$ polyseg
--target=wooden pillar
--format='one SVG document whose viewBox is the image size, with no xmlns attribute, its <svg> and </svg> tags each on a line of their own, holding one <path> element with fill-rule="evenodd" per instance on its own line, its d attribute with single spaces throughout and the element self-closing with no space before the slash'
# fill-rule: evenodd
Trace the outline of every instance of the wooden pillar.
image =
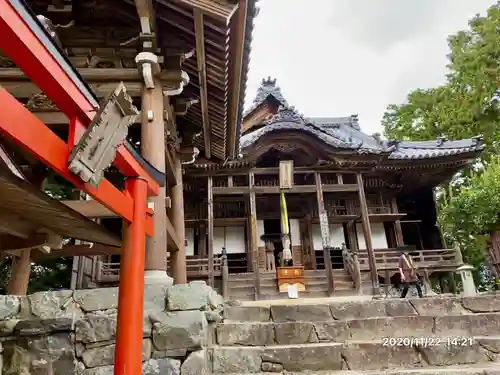
<svg viewBox="0 0 500 375">
<path fill-rule="evenodd" d="M 450 292 L 454 294 L 457 294 L 457 287 L 455 277 L 455 275 L 453 271 L 450 271 L 448 274 L 449 285 L 450 287 Z"/>
<path fill-rule="evenodd" d="M 316 255 L 314 247 L 313 235 L 312 226 L 312 217 L 309 215 L 307 215 L 306 220 L 306 229 L 308 240 L 309 247 L 307 250 L 309 251 L 311 258 L 311 266 L 313 270 L 316 270 L 317 266 L 316 261 Z"/>
<path fill-rule="evenodd" d="M 320 225 L 322 241 L 322 245 L 324 254 L 324 259 L 325 269 L 327 277 L 328 283 L 328 291 L 329 295 L 333 295 L 335 293 L 333 273 L 332 265 L 331 261 L 330 244 L 330 231 L 327 214 L 324 207 L 324 202 L 322 186 L 321 177 L 319 172 L 315 172 L 315 178 L 317 194 L 318 213 Z"/>
<path fill-rule="evenodd" d="M 8 285 L 8 294 L 13 295 L 26 295 L 27 293 L 30 276 L 31 266 L 31 249 L 22 250 L 20 257 L 14 257 L 12 261 L 11 272 L 11 278 Z"/>
<path fill-rule="evenodd" d="M 204 222 L 201 222 L 199 225 L 198 246 L 198 258 L 206 258 L 207 256 L 207 249 L 206 245 L 207 241 L 206 239 L 207 235 L 207 230 L 206 226 Z"/>
<path fill-rule="evenodd" d="M 361 174 L 358 172 L 357 177 L 358 192 L 360 203 L 360 207 L 362 223 L 363 230 L 365 242 L 367 249 L 369 261 L 371 272 L 371 276 L 373 292 L 375 294 L 379 294 L 378 287 L 378 276 L 377 269 L 372 241 L 371 229 L 369 219 L 368 207 L 364 190 L 363 178 Z"/>
<path fill-rule="evenodd" d="M 358 244 L 357 234 L 355 222 L 353 219 L 346 224 L 347 234 L 349 242 L 349 249 L 356 253 L 359 249 Z M 347 200 L 347 214 L 350 215 L 354 215 L 356 214 L 354 204 L 355 203 L 351 200 Z"/>
<path fill-rule="evenodd" d="M 397 248 L 398 247 L 404 246 L 404 242 L 401 224 L 400 220 L 396 220 L 394 223 L 395 236 Z M 391 201 L 391 212 L 395 214 L 399 212 L 398 210 L 396 197 L 393 197 Z"/>
<path fill-rule="evenodd" d="M 21 252 L 20 257 L 13 257 L 11 268 L 11 277 L 7 288 L 8 294 L 15 295 L 25 295 L 27 294 L 31 270 L 31 249 L 26 249 Z M 38 186 L 40 190 L 43 190 L 46 173 L 45 166 L 41 167 L 34 167 L 31 183 L 36 186 Z"/>
<path fill-rule="evenodd" d="M 247 272 L 253 272 L 254 268 L 253 259 L 254 259 L 252 251 L 253 251 L 252 242 L 252 227 L 251 229 L 252 222 L 249 211 L 248 211 L 247 215 L 248 217 L 245 223 L 245 238 L 246 248 L 247 268 Z"/>
<path fill-rule="evenodd" d="M 181 160 L 178 152 L 174 152 L 174 161 L 175 175 L 177 184 L 171 188 L 171 198 L 172 206 L 170 212 L 172 225 L 180 241 L 180 248 L 176 251 L 170 254 L 171 258 L 172 270 L 175 284 L 183 284 L 187 283 L 186 255 L 185 242 L 185 230 L 184 211 L 183 188 L 183 177 Z"/>
<path fill-rule="evenodd" d="M 256 197 L 254 189 L 254 173 L 250 171 L 249 176 L 249 185 L 250 193 L 249 191 L 250 217 L 250 223 L 252 258 L 253 262 L 254 280 L 254 290 L 255 300 L 259 300 L 261 295 L 260 286 L 260 279 L 259 258 L 258 249 L 259 241 L 258 243 L 257 224 L 256 201 Z"/>
<path fill-rule="evenodd" d="M 152 89 L 148 89 L 143 85 L 142 98 L 141 144 L 141 152 L 143 157 L 159 171 L 165 172 L 165 139 L 164 108 L 164 100 L 161 81 L 155 79 L 155 87 Z M 146 238 L 146 242 L 145 279 L 168 280 L 167 271 L 167 240 L 166 219 L 167 215 L 166 208 L 166 188 L 161 186 L 159 195 L 155 197 L 150 197 L 148 201 L 154 205 L 154 235 Z"/>
<path fill-rule="evenodd" d="M 207 196 L 208 200 L 207 219 L 208 245 L 208 270 L 209 274 L 208 279 L 208 283 L 212 288 L 214 285 L 214 253 L 213 249 L 214 235 L 214 226 L 213 203 L 213 191 L 212 189 L 213 185 L 213 181 L 212 176 L 208 176 L 207 187 Z"/>
</svg>

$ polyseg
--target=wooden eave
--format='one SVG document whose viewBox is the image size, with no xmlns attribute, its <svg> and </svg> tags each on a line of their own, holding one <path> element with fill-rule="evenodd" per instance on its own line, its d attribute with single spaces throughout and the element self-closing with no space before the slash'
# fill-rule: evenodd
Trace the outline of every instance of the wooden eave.
<svg viewBox="0 0 500 375">
<path fill-rule="evenodd" d="M 252 130 L 255 130 L 266 125 L 262 124 L 270 115 L 276 114 L 279 107 L 279 101 L 275 99 L 272 95 L 269 95 L 268 98 L 256 107 L 252 109 L 252 111 L 246 114 L 242 121 L 242 125 L 241 130 L 242 135 Z"/>
<path fill-rule="evenodd" d="M 214 157 L 219 160 L 225 160 L 235 146 L 229 145 L 229 140 L 233 139 L 241 117 L 240 108 L 243 104 L 244 89 L 241 89 L 241 83 L 246 78 L 247 56 L 239 45 L 248 44 L 245 31 L 247 4 L 247 0 L 218 2 L 207 0 L 180 0 L 176 1 L 158 0 L 156 11 L 159 37 L 173 35 L 190 48 L 196 50 L 197 58 L 184 61 L 182 68 L 190 75 L 190 83 L 184 89 L 183 96 L 200 99 L 198 103 L 190 107 L 184 118 L 204 130 L 204 134 L 195 139 L 195 146 L 206 153 L 207 158 Z M 216 15 L 207 8 L 218 5 L 222 3 L 227 11 Z"/>
<path fill-rule="evenodd" d="M 196 146 L 202 151 L 209 147 L 207 154 L 217 160 L 224 160 L 236 152 L 247 75 L 253 17 L 255 13 L 255 0 L 157 0 L 154 8 L 156 17 L 154 29 L 157 37 L 157 46 L 163 49 L 168 48 L 173 41 L 189 50 L 196 50 L 198 54 L 205 56 L 185 60 L 181 68 L 189 74 L 190 82 L 184 89 L 182 96 L 199 99 L 198 103 L 190 108 L 184 118 L 202 129 L 205 128 L 208 140 L 202 136 L 196 139 Z M 98 47 L 84 44 L 96 40 L 91 28 L 104 28 L 107 35 L 112 37 L 106 40 L 106 49 L 140 51 L 140 40 L 135 41 L 123 46 L 123 42 L 138 35 L 140 31 L 137 6 L 145 8 L 150 0 L 103 0 L 96 4 L 92 3 L 78 2 L 78 15 L 72 17 L 78 21 L 75 27 L 57 30 L 64 47 L 77 49 Z M 47 14 L 47 1 L 37 0 L 31 4 L 37 13 L 46 14 L 56 23 L 61 23 L 73 14 L 66 14 L 64 19 L 54 12 Z M 21 97 L 30 97 L 36 87 L 27 82 L 22 84 L 22 90 L 12 87 L 13 90 L 22 91 Z M 47 113 L 38 115 L 58 125 L 64 118 L 55 110 L 50 115 Z M 92 87 L 97 96 L 104 96 L 110 89 L 104 82 Z M 141 87 L 140 82 L 128 82 L 127 87 L 131 94 L 140 94 Z M 72 35 L 80 26 L 90 30 L 90 36 L 80 32 L 77 41 Z M 201 14 L 203 27 L 195 27 L 197 18 L 199 24 Z M 118 33 L 121 38 L 113 38 L 113 33 Z M 181 126 L 184 119 L 179 120 Z"/>
<path fill-rule="evenodd" d="M 59 235 L 96 243 L 113 246 L 121 246 L 121 240 L 115 235 L 93 221 L 88 219 L 77 212 L 67 207 L 57 200 L 52 198 L 32 185 L 27 182 L 22 180 L 11 173 L 8 169 L 0 167 L 0 207 L 3 216 L 10 215 L 13 221 L 25 222 L 28 227 L 24 227 L 18 226 L 18 230 L 32 228 L 34 235 L 37 230 L 45 228 Z"/>
</svg>

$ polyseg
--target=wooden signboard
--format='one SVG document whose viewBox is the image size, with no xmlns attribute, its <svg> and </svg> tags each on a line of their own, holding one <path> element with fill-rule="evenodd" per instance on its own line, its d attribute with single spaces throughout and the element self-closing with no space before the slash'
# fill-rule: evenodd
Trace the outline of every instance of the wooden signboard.
<svg viewBox="0 0 500 375">
<path fill-rule="evenodd" d="M 289 267 L 278 267 L 277 270 L 278 283 L 279 287 L 279 292 L 288 292 L 288 287 L 291 285 L 295 285 L 298 291 L 305 291 L 304 270 L 304 266 L 293 266 Z"/>
<path fill-rule="evenodd" d="M 279 168 L 279 177 L 280 189 L 291 189 L 293 186 L 294 179 L 293 178 L 293 161 L 291 160 L 287 160 L 285 161 L 280 161 Z"/>
</svg>

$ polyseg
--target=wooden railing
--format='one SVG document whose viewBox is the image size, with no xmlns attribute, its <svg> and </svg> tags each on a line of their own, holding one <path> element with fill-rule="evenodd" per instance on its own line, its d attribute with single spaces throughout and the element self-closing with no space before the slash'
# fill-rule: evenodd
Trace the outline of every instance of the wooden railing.
<svg viewBox="0 0 500 375">
<path fill-rule="evenodd" d="M 120 263 L 104 262 L 98 261 L 97 265 L 96 276 L 97 282 L 115 282 L 119 281 L 120 269 Z M 195 278 L 199 277 L 202 278 L 207 277 L 209 273 L 208 258 L 202 258 L 186 257 L 186 269 L 188 278 Z M 221 276 L 222 268 L 221 256 L 214 256 L 214 276 Z M 171 268 L 167 271 L 171 274 Z"/>
<path fill-rule="evenodd" d="M 360 266 L 357 253 L 351 250 L 344 247 L 342 252 L 343 256 L 344 263 L 344 267 L 354 281 L 356 292 L 358 295 L 362 294 L 362 288 L 361 273 Z"/>
<path fill-rule="evenodd" d="M 462 262 L 462 258 L 458 249 L 433 249 L 431 250 L 414 250 L 410 252 L 413 261 L 418 268 L 423 269 L 447 268 L 459 266 Z M 382 270 L 386 269 L 395 270 L 398 268 L 398 263 L 401 252 L 397 249 L 375 249 L 374 252 L 377 269 Z M 367 250 L 359 250 L 358 254 L 360 269 L 363 270 L 369 270 L 370 268 Z"/>
</svg>

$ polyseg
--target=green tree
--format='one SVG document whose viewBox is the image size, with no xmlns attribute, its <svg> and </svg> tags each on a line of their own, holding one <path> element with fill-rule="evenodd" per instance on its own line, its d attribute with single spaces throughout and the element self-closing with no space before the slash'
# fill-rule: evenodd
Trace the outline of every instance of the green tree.
<svg viewBox="0 0 500 375">
<path fill-rule="evenodd" d="M 477 135 L 483 135 L 486 147 L 481 159 L 483 168 L 476 172 L 469 168 L 463 178 L 443 188 L 440 201 L 439 216 L 446 237 L 460 245 L 466 260 L 480 269 L 486 264 L 489 234 L 500 229 L 500 163 L 497 156 L 500 136 L 500 0 L 489 8 L 484 16 L 477 15 L 469 21 L 469 28 L 449 37 L 449 73 L 444 84 L 436 88 L 415 90 L 409 93 L 404 103 L 389 105 L 382 121 L 385 136 L 390 139 L 415 140 L 428 140 L 443 136 L 452 139 L 468 138 Z"/>
<path fill-rule="evenodd" d="M 483 134 L 487 148 L 485 154 L 486 159 L 496 151 L 500 137 L 500 34 L 497 30 L 500 26 L 500 1 L 488 8 L 486 16 L 477 15 L 469 23 L 469 28 L 449 37 L 449 72 L 445 84 L 436 88 L 415 90 L 409 93 L 405 104 L 390 104 L 382 120 L 385 136 L 390 139 L 421 140 L 435 139 L 441 135 L 451 139 L 466 138 Z"/>
</svg>

